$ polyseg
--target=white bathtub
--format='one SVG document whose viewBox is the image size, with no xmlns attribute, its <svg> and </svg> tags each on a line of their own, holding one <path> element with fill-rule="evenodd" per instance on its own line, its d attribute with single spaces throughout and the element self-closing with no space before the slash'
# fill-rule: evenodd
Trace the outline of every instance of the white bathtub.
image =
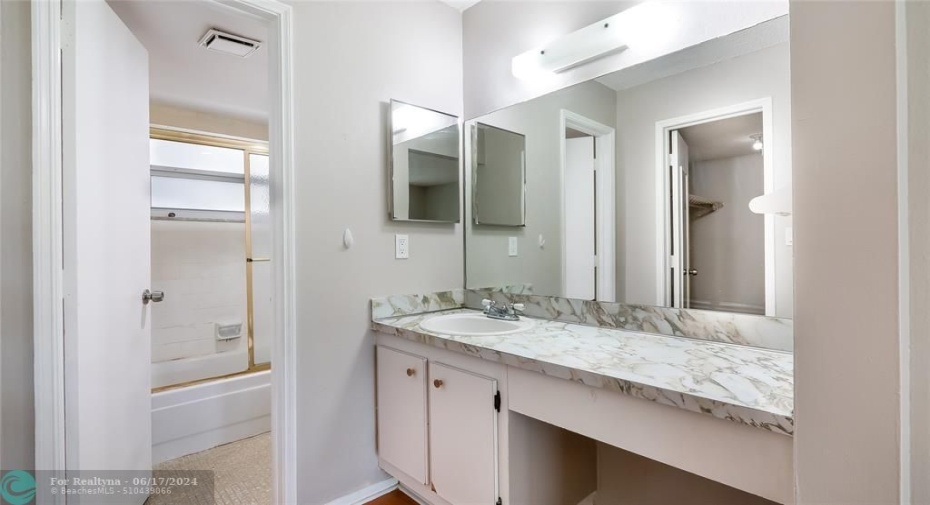
<svg viewBox="0 0 930 505">
<path fill-rule="evenodd" d="M 271 427 L 271 371 L 264 371 L 161 392 L 152 394 L 152 417 L 153 463 L 155 464 L 270 431 Z"/>
</svg>

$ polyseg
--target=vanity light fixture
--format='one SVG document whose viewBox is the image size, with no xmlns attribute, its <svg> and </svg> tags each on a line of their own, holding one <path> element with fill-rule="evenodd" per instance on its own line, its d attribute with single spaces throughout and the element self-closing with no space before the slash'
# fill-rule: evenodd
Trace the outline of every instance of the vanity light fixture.
<svg viewBox="0 0 930 505">
<path fill-rule="evenodd" d="M 760 132 L 760 134 L 755 134 L 749 137 L 753 140 L 752 148 L 756 151 L 760 151 L 764 148 L 763 140 L 763 136 Z"/>
<path fill-rule="evenodd" d="M 512 59 L 512 72 L 515 77 L 525 79 L 549 76 L 569 70 L 610 55 L 632 48 L 650 45 L 650 40 L 661 38 L 662 31 L 674 30 L 675 17 L 668 7 L 660 1 L 653 0 L 645 2 L 564 36 L 542 47 L 526 51 Z"/>
</svg>

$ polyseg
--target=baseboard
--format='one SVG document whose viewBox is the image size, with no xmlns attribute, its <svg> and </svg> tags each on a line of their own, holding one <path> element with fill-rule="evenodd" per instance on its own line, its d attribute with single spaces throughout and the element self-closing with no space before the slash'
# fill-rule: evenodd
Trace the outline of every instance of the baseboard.
<svg viewBox="0 0 930 505">
<path fill-rule="evenodd" d="M 388 493 L 398 488 L 398 480 L 394 478 L 390 478 L 371 485 L 365 488 L 339 498 L 328 503 L 327 505 L 362 505 L 372 500 Z"/>
</svg>

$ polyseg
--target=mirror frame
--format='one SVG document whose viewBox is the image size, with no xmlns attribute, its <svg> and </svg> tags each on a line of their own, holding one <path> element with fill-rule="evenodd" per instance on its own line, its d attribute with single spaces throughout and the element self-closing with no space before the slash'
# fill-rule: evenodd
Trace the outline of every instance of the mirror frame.
<svg viewBox="0 0 930 505">
<path fill-rule="evenodd" d="M 463 186 L 464 182 L 462 176 L 464 151 L 463 144 L 463 122 L 461 117 L 452 114 L 394 99 L 388 101 L 388 135 L 388 215 L 391 221 L 398 222 L 432 223 L 441 224 L 458 224 L 462 222 L 463 206 Z M 394 203 L 394 190 L 395 186 L 394 175 L 394 143 L 393 139 L 394 133 L 393 109 L 395 104 L 400 104 L 421 109 L 453 118 L 457 129 L 456 137 L 459 143 L 457 151 L 458 155 L 456 172 L 458 179 L 458 186 L 456 207 L 458 211 L 456 220 L 402 219 L 396 218 Z"/>
</svg>

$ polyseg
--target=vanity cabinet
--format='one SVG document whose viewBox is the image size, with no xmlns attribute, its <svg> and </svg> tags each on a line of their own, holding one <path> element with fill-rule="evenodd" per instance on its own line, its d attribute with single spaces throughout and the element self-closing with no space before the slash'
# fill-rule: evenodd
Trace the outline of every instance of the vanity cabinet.
<svg viewBox="0 0 930 505">
<path fill-rule="evenodd" d="M 497 408 L 497 381 L 486 377 L 431 361 L 430 366 L 429 404 L 430 464 L 432 486 L 437 494 L 454 504 L 494 504 L 497 499 Z"/>
<path fill-rule="evenodd" d="M 377 420 L 379 455 L 384 460 L 422 484 L 428 484 L 427 400 L 427 359 L 379 345 L 377 349 L 377 397 L 378 413 Z"/>
<path fill-rule="evenodd" d="M 498 418 L 500 407 L 497 379 L 438 362 L 410 353 L 379 345 L 377 351 L 378 449 L 382 467 L 405 483 L 415 482 L 450 505 L 497 504 L 500 497 L 498 471 Z"/>
</svg>

